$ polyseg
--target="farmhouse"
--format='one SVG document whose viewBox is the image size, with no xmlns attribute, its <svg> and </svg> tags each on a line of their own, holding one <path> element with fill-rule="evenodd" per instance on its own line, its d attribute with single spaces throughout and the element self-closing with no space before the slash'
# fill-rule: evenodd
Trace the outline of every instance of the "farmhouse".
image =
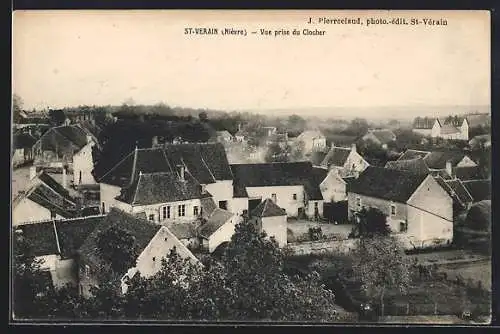
<svg viewBox="0 0 500 334">
<path fill-rule="evenodd" d="M 225 210 L 218 208 L 216 208 L 199 227 L 198 231 L 201 241 L 202 250 L 207 251 L 210 253 L 214 252 L 218 246 L 224 243 L 229 242 L 235 231 L 235 225 L 242 221 L 242 217 Z"/>
<path fill-rule="evenodd" d="M 407 248 L 419 248 L 447 244 L 451 243 L 453 238 L 453 200 L 431 175 L 419 174 L 398 170 L 369 166 L 356 180 L 352 182 L 348 190 L 348 218 L 353 219 L 362 208 L 376 208 L 385 214 L 390 227 L 394 234 L 401 239 Z"/>
<path fill-rule="evenodd" d="M 437 138 L 469 141 L 469 123 L 466 117 L 456 117 L 438 118 L 423 118 L 417 117 L 414 122 L 413 127 L 413 131 L 422 135 Z"/>
<path fill-rule="evenodd" d="M 320 166 L 332 169 L 337 169 L 341 177 L 355 176 L 365 170 L 370 164 L 358 153 L 356 148 L 356 144 L 352 144 L 350 149 L 343 147 L 336 147 L 332 145 L 332 146 Z"/>
<path fill-rule="evenodd" d="M 267 198 L 258 205 L 250 214 L 251 222 L 257 225 L 259 231 L 265 231 L 267 236 L 274 238 L 280 247 L 286 246 L 287 242 L 287 213 L 273 202 L 271 199 Z"/>
<path fill-rule="evenodd" d="M 326 170 L 314 168 L 310 162 L 295 162 L 291 163 L 234 164 L 230 166 L 234 176 L 234 197 L 232 207 L 234 213 L 243 214 L 250 212 L 266 198 L 271 198 L 273 202 L 285 210 L 288 217 L 305 216 L 319 218 L 322 216 L 323 208 L 323 197 L 320 188 L 320 184 L 326 176 Z"/>
</svg>

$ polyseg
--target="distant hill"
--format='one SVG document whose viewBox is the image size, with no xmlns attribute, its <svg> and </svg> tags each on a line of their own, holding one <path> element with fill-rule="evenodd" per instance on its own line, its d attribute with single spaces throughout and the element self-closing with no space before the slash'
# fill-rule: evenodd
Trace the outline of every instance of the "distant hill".
<svg viewBox="0 0 500 334">
<path fill-rule="evenodd" d="M 250 113 L 267 114 L 277 116 L 287 116 L 295 114 L 305 117 L 309 116 L 327 118 L 350 119 L 357 117 L 373 120 L 388 119 L 395 119 L 406 120 L 415 118 L 416 116 L 425 117 L 438 117 L 452 115 L 462 115 L 472 113 L 490 113 L 490 106 L 408 106 L 368 107 L 322 107 L 302 108 L 264 109 L 260 110 L 256 109 L 248 110 L 243 110 Z"/>
</svg>

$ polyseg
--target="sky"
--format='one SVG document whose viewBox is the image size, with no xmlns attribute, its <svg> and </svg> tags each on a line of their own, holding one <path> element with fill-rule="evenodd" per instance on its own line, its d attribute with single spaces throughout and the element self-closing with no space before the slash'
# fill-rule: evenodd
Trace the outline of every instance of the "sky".
<svg viewBox="0 0 500 334">
<path fill-rule="evenodd" d="M 15 11 L 13 19 L 13 92 L 21 97 L 26 109 L 86 105 L 118 105 L 131 100 L 138 104 L 152 104 L 162 102 L 172 106 L 226 110 L 255 110 L 322 107 L 364 107 L 431 105 L 490 105 L 490 20 L 488 11 L 396 12 L 315 11 L 298 12 L 248 11 L 185 11 Z M 321 17 L 338 18 L 360 16 L 363 22 L 367 17 L 446 18 L 448 26 L 335 25 L 307 24 L 310 16 L 315 20 Z M 184 27 L 209 27 L 247 29 L 247 37 L 233 36 L 184 35 Z M 324 36 L 260 36 L 260 28 L 272 30 L 313 29 L 325 30 Z"/>
</svg>

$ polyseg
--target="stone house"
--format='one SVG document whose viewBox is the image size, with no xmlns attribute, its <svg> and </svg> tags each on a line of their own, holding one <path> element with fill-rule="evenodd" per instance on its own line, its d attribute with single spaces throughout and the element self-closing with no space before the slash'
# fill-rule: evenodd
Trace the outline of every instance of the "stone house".
<svg viewBox="0 0 500 334">
<path fill-rule="evenodd" d="M 384 149 L 387 149 L 389 143 L 396 141 L 396 136 L 391 130 L 387 129 L 370 129 L 361 139 L 366 142 L 370 142 Z"/>
<path fill-rule="evenodd" d="M 469 140 L 469 131 L 470 125 L 468 117 L 456 116 L 455 117 L 439 118 L 424 118 L 418 117 L 414 120 L 413 127 L 413 131 L 422 135 L 434 138 L 439 138 L 455 140 Z"/>
<path fill-rule="evenodd" d="M 156 222 L 171 219 L 181 219 L 190 220 L 198 217 L 201 213 L 200 200 L 205 197 L 212 197 L 220 208 L 231 211 L 231 204 L 233 196 L 232 175 L 223 145 L 219 143 L 201 144 L 167 144 L 162 147 L 143 149 L 136 149 L 114 165 L 106 166 L 99 166 L 94 172 L 100 183 L 100 190 L 101 206 L 103 211 L 111 207 L 119 207 L 128 212 L 137 213 L 142 211 L 146 212 L 148 218 Z"/>
<path fill-rule="evenodd" d="M 211 253 L 215 251 L 219 245 L 230 241 L 235 231 L 235 225 L 242 221 L 242 217 L 225 210 L 216 207 L 215 209 L 198 228 L 198 234 L 200 238 L 202 250 L 207 251 Z"/>
<path fill-rule="evenodd" d="M 326 138 L 319 130 L 306 130 L 296 137 L 295 143 L 299 143 L 299 142 L 303 143 L 304 154 L 308 154 L 314 151 L 322 151 L 327 147 Z"/>
<path fill-rule="evenodd" d="M 12 159 L 12 163 L 14 167 L 25 163 L 33 160 L 33 147 L 37 140 L 34 136 L 29 133 L 17 133 L 13 135 Z"/>
<path fill-rule="evenodd" d="M 386 215 L 388 223 L 395 236 L 400 239 L 407 248 L 422 248 L 450 244 L 453 239 L 453 200 L 442 186 L 429 174 L 417 174 L 405 171 L 369 166 L 350 186 L 348 192 L 348 214 L 351 221 L 362 208 L 376 208 Z"/>
</svg>

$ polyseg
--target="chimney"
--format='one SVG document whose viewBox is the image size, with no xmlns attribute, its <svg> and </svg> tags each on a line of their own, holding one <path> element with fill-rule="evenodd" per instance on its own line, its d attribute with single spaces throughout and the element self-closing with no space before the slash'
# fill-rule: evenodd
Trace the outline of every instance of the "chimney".
<svg viewBox="0 0 500 334">
<path fill-rule="evenodd" d="M 62 185 L 66 190 L 67 186 L 67 174 L 66 169 L 67 168 L 63 167 L 62 172 Z"/>
<path fill-rule="evenodd" d="M 357 152 L 356 144 L 354 142 L 351 146 L 351 151 L 353 152 Z"/>
<path fill-rule="evenodd" d="M 154 148 L 158 146 L 158 136 L 153 136 L 152 139 L 152 147 Z"/>
<path fill-rule="evenodd" d="M 36 177 L 37 173 L 36 168 L 36 166 L 31 166 L 29 170 L 29 179 L 32 180 Z"/>
<path fill-rule="evenodd" d="M 446 165 L 445 166 L 447 167 L 445 167 L 447 174 L 451 177 L 453 177 L 453 171 L 451 161 L 446 161 Z"/>
<path fill-rule="evenodd" d="M 241 123 L 238 123 L 238 131 L 241 131 Z"/>
<path fill-rule="evenodd" d="M 137 158 L 138 152 L 137 141 L 135 146 L 133 162 L 132 169 L 132 173 L 130 179 L 130 184 L 132 184 L 134 182 L 136 170 Z"/>
<path fill-rule="evenodd" d="M 176 166 L 178 167 L 177 168 L 180 180 L 183 181 L 185 180 L 185 169 L 184 165 L 180 164 Z"/>
<path fill-rule="evenodd" d="M 92 140 L 92 136 L 90 135 L 86 135 L 86 140 L 87 144 L 91 142 Z"/>
</svg>

